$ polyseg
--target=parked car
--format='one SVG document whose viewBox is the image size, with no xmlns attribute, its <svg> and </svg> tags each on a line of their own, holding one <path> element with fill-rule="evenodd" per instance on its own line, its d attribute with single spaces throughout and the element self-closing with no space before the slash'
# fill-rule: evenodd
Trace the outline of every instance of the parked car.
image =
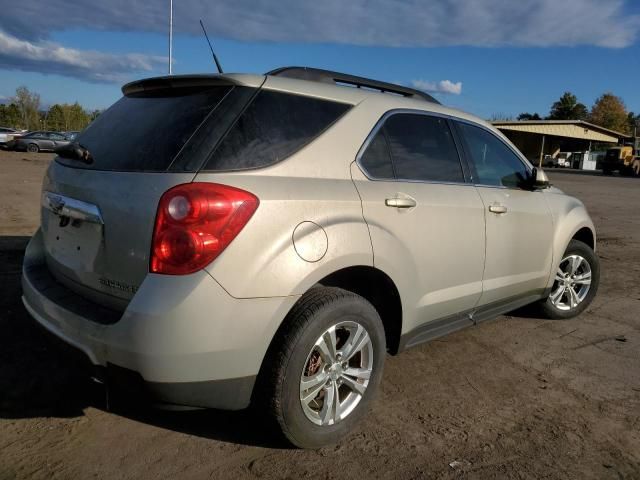
<svg viewBox="0 0 640 480">
<path fill-rule="evenodd" d="M 31 153 L 42 151 L 53 151 L 58 147 L 66 145 L 70 143 L 69 139 L 60 133 L 48 131 L 36 131 L 34 132 L 30 132 L 19 137 L 13 139 L 7 143 L 7 148 L 11 150 L 33 152 Z"/>
<path fill-rule="evenodd" d="M 7 142 L 13 138 L 13 135 L 17 135 L 20 133 L 16 130 L 11 128 L 5 127 L 0 127 L 0 145 L 4 146 Z"/>
<path fill-rule="evenodd" d="M 75 140 L 79 132 L 80 131 L 64 131 L 66 132 L 61 132 L 65 137 L 71 141 Z"/>
<path fill-rule="evenodd" d="M 49 331 L 82 351 L 109 385 L 140 385 L 158 404 L 238 410 L 252 404 L 298 447 L 318 447 L 340 440 L 365 417 L 381 381 L 386 356 L 533 302 L 547 318 L 566 319 L 580 314 L 592 301 L 600 283 L 595 228 L 583 204 L 550 185 L 542 170 L 534 168 L 502 133 L 480 118 L 443 106 L 427 94 L 397 85 L 311 68 L 284 68 L 262 75 L 172 76 L 137 81 L 123 86 L 124 96 L 98 118 L 49 167 L 43 183 L 42 223 L 26 249 L 23 270 L 23 301 L 30 314 Z"/>
</svg>

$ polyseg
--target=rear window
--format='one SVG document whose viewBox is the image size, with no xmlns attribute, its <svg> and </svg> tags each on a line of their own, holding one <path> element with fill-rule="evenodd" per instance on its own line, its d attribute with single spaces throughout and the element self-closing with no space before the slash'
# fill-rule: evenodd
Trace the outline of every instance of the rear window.
<svg viewBox="0 0 640 480">
<path fill-rule="evenodd" d="M 313 140 L 350 109 L 350 105 L 303 96 L 267 90 L 261 90 L 220 144 L 206 164 L 205 169 L 210 171 L 247 169 L 263 167 L 274 164 L 286 158 Z"/>
<path fill-rule="evenodd" d="M 129 95 L 123 97 L 102 114 L 74 139 L 90 151 L 94 162 L 88 165 L 59 156 L 59 162 L 76 167 L 104 170 L 127 171 L 164 171 L 168 169 L 177 154 L 209 114 L 221 101 L 232 87 L 228 86 L 216 86 L 204 90 L 200 88 L 175 88 Z"/>
</svg>

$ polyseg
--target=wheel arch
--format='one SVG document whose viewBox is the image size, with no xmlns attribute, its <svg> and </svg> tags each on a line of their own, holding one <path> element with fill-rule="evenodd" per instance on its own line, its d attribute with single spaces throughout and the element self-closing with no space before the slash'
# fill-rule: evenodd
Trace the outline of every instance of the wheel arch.
<svg viewBox="0 0 640 480">
<path fill-rule="evenodd" d="M 395 283 L 386 273 L 379 269 L 368 265 L 353 265 L 340 268 L 315 281 L 306 290 L 290 308 L 270 340 L 267 348 L 267 352 L 271 351 L 273 343 L 277 341 L 283 329 L 287 329 L 287 322 L 289 315 L 303 299 L 307 293 L 316 288 L 329 287 L 337 287 L 354 293 L 361 296 L 371 303 L 378 312 L 384 325 L 387 350 L 392 354 L 396 354 L 398 350 L 402 328 L 402 305 L 399 291 Z"/>
<path fill-rule="evenodd" d="M 315 286 L 328 286 L 341 288 L 357 294 L 361 296 L 371 303 L 378 312 L 384 325 L 387 350 L 392 354 L 398 353 L 402 326 L 402 304 L 399 290 L 391 278 L 383 271 L 375 267 L 362 265 L 343 268 L 326 276 L 318 282 Z"/>
<path fill-rule="evenodd" d="M 595 235 L 594 231 L 590 228 L 585 226 L 575 232 L 571 238 L 573 240 L 577 240 L 582 242 L 588 245 L 591 249 L 595 251 Z"/>
<path fill-rule="evenodd" d="M 560 262 L 570 242 L 575 239 L 583 242 L 595 251 L 596 249 L 596 234 L 595 227 L 583 204 L 572 197 L 568 203 L 561 195 L 555 200 L 562 203 L 554 205 L 556 213 L 554 216 L 556 225 L 553 244 L 553 263 L 550 272 L 547 284 L 547 288 L 551 288 L 555 277 L 554 273 L 557 269 Z"/>
</svg>

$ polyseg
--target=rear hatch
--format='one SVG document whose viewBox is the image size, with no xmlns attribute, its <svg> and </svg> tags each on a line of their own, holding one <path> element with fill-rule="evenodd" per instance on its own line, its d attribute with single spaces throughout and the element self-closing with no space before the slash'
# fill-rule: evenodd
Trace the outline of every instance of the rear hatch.
<svg viewBox="0 0 640 480">
<path fill-rule="evenodd" d="M 158 202 L 164 192 L 175 185 L 190 182 L 224 133 L 256 92 L 265 77 L 249 77 L 248 81 L 240 82 L 233 78 L 220 76 L 201 77 L 168 77 L 137 82 L 123 87 L 124 96 L 77 136 L 73 149 L 61 154 L 51 165 L 44 180 L 42 198 L 42 225 L 46 262 L 52 275 L 71 290 L 99 304 L 119 310 L 124 309 L 148 273 L 153 230 Z"/>
</svg>

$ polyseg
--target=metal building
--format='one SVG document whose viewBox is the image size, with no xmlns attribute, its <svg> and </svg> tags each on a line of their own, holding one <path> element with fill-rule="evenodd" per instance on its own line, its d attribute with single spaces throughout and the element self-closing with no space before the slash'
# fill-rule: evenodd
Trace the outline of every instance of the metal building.
<svg viewBox="0 0 640 480">
<path fill-rule="evenodd" d="M 555 156 L 560 152 L 579 152 L 588 153 L 596 143 L 613 145 L 622 144 L 630 139 L 627 135 L 580 120 L 532 120 L 528 121 L 503 121 L 493 122 L 493 125 L 504 133 L 520 150 L 531 162 L 537 165 L 541 165 L 545 155 Z"/>
</svg>

